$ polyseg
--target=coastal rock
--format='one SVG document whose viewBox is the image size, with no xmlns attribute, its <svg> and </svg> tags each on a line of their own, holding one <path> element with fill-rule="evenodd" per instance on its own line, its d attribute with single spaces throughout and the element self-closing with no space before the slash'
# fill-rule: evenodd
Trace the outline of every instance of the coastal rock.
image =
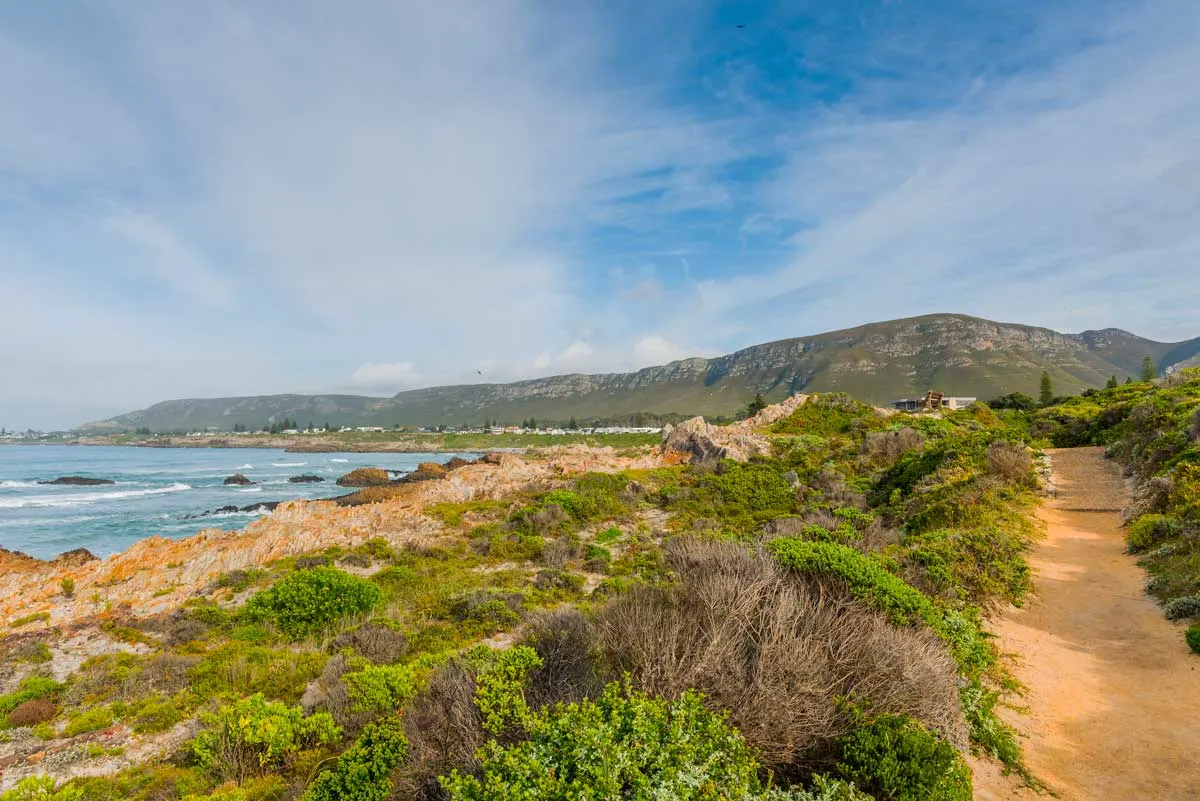
<svg viewBox="0 0 1200 801">
<path fill-rule="evenodd" d="M 374 467 L 356 468 L 336 481 L 339 486 L 354 487 L 368 487 L 381 486 L 390 483 L 388 471 Z"/>
<path fill-rule="evenodd" d="M 53 564 L 61 566 L 79 566 L 89 562 L 98 561 L 97 557 L 85 548 L 76 548 L 58 555 L 52 561 Z"/>
<path fill-rule="evenodd" d="M 42 485 L 94 486 L 107 485 L 114 485 L 115 481 L 108 479 L 79 476 L 64 476 L 51 480 L 36 482 Z"/>
<path fill-rule="evenodd" d="M 473 464 L 475 463 L 470 460 L 464 459 L 461 457 L 455 456 L 445 463 L 444 469 L 449 471 Z"/>
<path fill-rule="evenodd" d="M 725 426 L 710 425 L 700 416 L 685 421 L 676 426 L 666 425 L 663 431 L 663 453 L 685 456 L 694 462 L 709 462 L 725 458 L 743 462 L 755 456 L 765 456 L 770 454 L 770 442 L 755 430 L 775 423 L 787 417 L 808 401 L 809 395 L 796 394 L 779 403 L 768 406 L 751 418 Z"/>
<path fill-rule="evenodd" d="M 492 465 L 501 465 L 502 454 L 498 452 L 488 452 L 481 457 L 478 461 L 480 463 Z"/>
<path fill-rule="evenodd" d="M 271 501 L 259 502 L 240 507 L 236 505 L 226 505 L 210 511 L 192 515 L 186 515 L 182 519 L 186 520 L 197 519 L 217 515 L 229 514 L 243 512 L 250 512 L 263 511 L 272 512 L 278 507 L 281 502 Z"/>
<path fill-rule="evenodd" d="M 441 464 L 430 462 L 425 462 L 419 464 L 417 469 L 406 476 L 401 480 L 408 482 L 435 480 L 445 478 L 449 470 Z"/>
<path fill-rule="evenodd" d="M 250 485 L 256 483 L 251 480 L 241 473 L 237 473 L 226 478 L 223 483 L 225 485 Z"/>
<path fill-rule="evenodd" d="M 303 475 L 293 476 L 288 479 L 289 483 L 316 483 L 323 482 L 325 479 L 319 476 L 311 474 L 305 474 Z"/>
<path fill-rule="evenodd" d="M 663 453 L 682 455 L 697 463 L 710 462 L 726 458 L 744 462 L 754 456 L 770 454 L 770 443 L 765 437 L 753 433 L 749 428 L 713 426 L 709 424 L 700 416 L 682 422 L 677 426 L 664 428 Z"/>
</svg>

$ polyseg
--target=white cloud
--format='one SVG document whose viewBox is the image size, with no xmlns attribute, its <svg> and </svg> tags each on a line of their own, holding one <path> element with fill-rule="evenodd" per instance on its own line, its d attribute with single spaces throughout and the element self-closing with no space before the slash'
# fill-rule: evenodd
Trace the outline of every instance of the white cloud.
<svg viewBox="0 0 1200 801">
<path fill-rule="evenodd" d="M 537 357 L 533 363 L 534 370 L 542 371 L 548 369 L 552 363 L 552 358 L 548 352 L 543 352 Z"/>
<path fill-rule="evenodd" d="M 596 349 L 588 342 L 576 340 L 561 352 L 555 361 L 555 365 L 561 368 L 567 368 L 588 363 L 596 353 Z"/>
<path fill-rule="evenodd" d="M 661 365 L 673 361 L 685 358 L 689 355 L 685 349 L 657 334 L 653 334 L 644 337 L 636 342 L 633 347 L 633 358 L 637 367 Z"/>
<path fill-rule="evenodd" d="M 1144 335 L 1170 339 L 1196 336 L 1194 308 L 1200 297 L 1194 266 L 1200 261 L 1200 93 L 1192 77 L 1200 73 L 1200 19 L 1187 4 L 1170 4 L 1115 23 L 1106 40 L 1047 69 L 1024 72 L 976 91 L 959 105 L 883 118 L 857 115 L 851 105 L 833 110 L 815 128 L 790 136 L 790 160 L 766 194 L 777 216 L 803 223 L 794 258 L 780 269 L 752 271 L 703 283 L 677 322 L 691 337 L 733 320 L 741 322 L 740 337 L 762 340 L 923 312 L 958 311 L 1070 330 L 1120 324 Z M 1190 308 L 1170 304 L 1182 295 L 1193 300 Z"/>
<path fill-rule="evenodd" d="M 394 393 L 404 388 L 413 386 L 421 381 L 421 377 L 410 361 L 375 363 L 363 363 L 355 370 L 350 379 L 352 385 L 367 391 Z"/>
</svg>

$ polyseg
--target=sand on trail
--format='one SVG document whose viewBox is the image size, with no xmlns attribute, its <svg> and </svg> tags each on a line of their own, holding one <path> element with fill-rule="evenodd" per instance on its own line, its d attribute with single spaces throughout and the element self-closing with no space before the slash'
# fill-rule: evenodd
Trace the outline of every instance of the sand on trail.
<svg viewBox="0 0 1200 801">
<path fill-rule="evenodd" d="M 1013 672 L 1027 690 L 1027 714 L 1006 710 L 1002 715 L 1024 735 L 1023 745 L 1031 770 L 1065 801 L 1133 800 L 1180 801 L 1200 799 L 1200 756 L 1195 747 L 1200 724 L 1200 657 L 1188 653 L 1181 627 L 1168 621 L 1144 591 L 1145 574 L 1125 552 L 1119 512 L 1128 494 L 1118 466 L 1105 459 L 1101 448 L 1049 450 L 1058 493 L 1038 511 L 1048 534 L 1032 551 L 1034 593 L 1023 608 L 1009 610 L 992 621 L 1001 649 L 1013 656 Z M 993 765 L 974 760 L 977 801 L 1039 798 Z"/>
</svg>

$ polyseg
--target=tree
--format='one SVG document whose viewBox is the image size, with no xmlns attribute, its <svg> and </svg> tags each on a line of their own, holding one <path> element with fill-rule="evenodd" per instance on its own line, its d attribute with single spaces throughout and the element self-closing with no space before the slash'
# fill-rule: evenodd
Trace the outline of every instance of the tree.
<svg viewBox="0 0 1200 801">
<path fill-rule="evenodd" d="M 987 405 L 993 409 L 1011 409 L 1021 411 L 1031 411 L 1036 408 L 1036 403 L 1033 398 L 1023 393 L 1016 392 L 987 401 Z"/>
<path fill-rule="evenodd" d="M 1151 381 L 1156 377 L 1157 371 L 1155 363 L 1150 355 L 1146 355 L 1143 359 L 1140 377 L 1142 381 Z"/>
<path fill-rule="evenodd" d="M 753 400 L 747 405 L 747 417 L 753 417 L 766 408 L 767 404 L 761 393 L 756 393 Z"/>
<path fill-rule="evenodd" d="M 579 427 L 575 417 L 573 417 L 569 420 L 567 428 L 570 430 L 578 430 Z"/>
<path fill-rule="evenodd" d="M 1042 406 L 1050 405 L 1054 398 L 1052 379 L 1047 371 L 1043 371 L 1040 381 L 1039 397 L 1039 401 Z"/>
<path fill-rule="evenodd" d="M 1105 389 L 1113 389 L 1118 387 L 1118 381 L 1116 375 L 1111 375 L 1106 384 Z"/>
<path fill-rule="evenodd" d="M 1132 377 L 1127 377 L 1125 382 L 1126 386 L 1134 382 L 1133 381 Z"/>
</svg>

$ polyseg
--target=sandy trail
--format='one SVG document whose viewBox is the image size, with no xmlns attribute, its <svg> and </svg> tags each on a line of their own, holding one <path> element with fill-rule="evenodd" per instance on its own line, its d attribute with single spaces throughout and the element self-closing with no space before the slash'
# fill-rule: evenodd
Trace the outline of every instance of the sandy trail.
<svg viewBox="0 0 1200 801">
<path fill-rule="evenodd" d="M 1118 467 L 1104 458 L 1100 447 L 1049 451 L 1059 493 L 1038 512 L 1047 525 L 1047 537 L 1031 553 L 1035 593 L 1023 609 L 1012 609 L 992 622 L 1002 649 L 1015 655 L 1015 675 L 1028 689 L 1028 714 L 1006 713 L 1006 719 L 1027 737 L 1024 744 L 1030 768 L 1066 801 L 1114 799 L 1180 801 L 1200 799 L 1200 765 L 1195 746 L 1200 706 L 1200 658 L 1188 653 L 1180 628 L 1165 620 L 1143 590 L 1144 573 L 1124 551 L 1119 514 L 1127 492 Z M 987 765 L 976 764 L 976 800 L 1037 798 Z"/>
</svg>

